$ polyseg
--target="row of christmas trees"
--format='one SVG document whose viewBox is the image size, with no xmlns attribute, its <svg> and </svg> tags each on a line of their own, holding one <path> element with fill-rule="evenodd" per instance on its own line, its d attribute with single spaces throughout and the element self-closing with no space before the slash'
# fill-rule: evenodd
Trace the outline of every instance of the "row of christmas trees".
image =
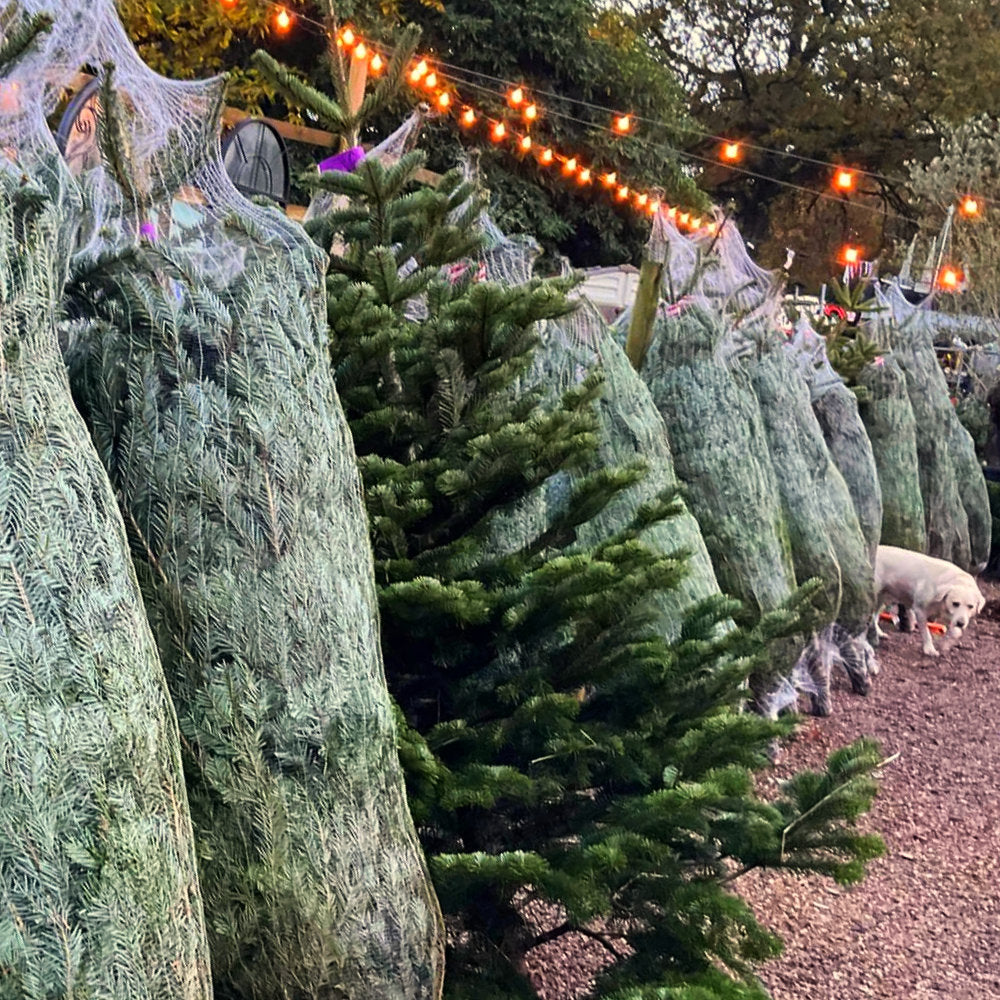
<svg viewBox="0 0 1000 1000">
<path fill-rule="evenodd" d="M 52 5 L 52 21 L 12 21 L 0 59 L 4 79 L 30 93 L 57 48 L 72 50 L 84 12 L 102 25 L 75 64 L 106 62 L 99 120 L 104 165 L 73 178 L 36 117 L 7 119 L 0 183 L 0 755 L 0 996 L 17 997 L 419 998 L 447 996 L 534 996 L 523 962 L 531 948 L 576 932 L 599 942 L 609 957 L 594 996 L 763 998 L 754 967 L 780 946 L 729 887 L 756 866 L 792 867 L 855 880 L 880 843 L 852 826 L 871 801 L 877 749 L 866 743 L 835 753 L 825 773 L 797 775 L 768 803 L 752 787 L 773 740 L 794 725 L 741 711 L 745 679 L 769 660 L 771 643 L 804 627 L 798 604 L 732 628 L 735 603 L 717 595 L 676 601 L 690 558 L 664 544 L 677 513 L 672 481 L 649 490 L 645 464 L 607 465 L 615 358 L 595 358 L 558 393 L 546 392 L 537 340 L 569 311 L 564 281 L 497 283 L 450 266 L 480 256 L 477 193 L 454 174 L 432 190 L 414 185 L 418 152 L 386 167 L 373 158 L 322 183 L 344 200 L 310 225 L 311 244 L 278 214 L 240 200 L 205 146 L 177 150 L 177 137 L 212 134 L 195 116 L 212 103 L 212 87 L 179 93 L 141 66 L 105 3 Z M 177 225 L 179 190 L 199 190 L 197 227 Z M 536 899 L 557 915 L 544 927 L 530 915 Z"/>
</svg>

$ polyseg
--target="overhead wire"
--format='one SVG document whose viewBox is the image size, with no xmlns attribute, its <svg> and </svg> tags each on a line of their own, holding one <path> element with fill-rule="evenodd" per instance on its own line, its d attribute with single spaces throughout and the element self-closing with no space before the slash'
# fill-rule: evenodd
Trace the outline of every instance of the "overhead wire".
<svg viewBox="0 0 1000 1000">
<path fill-rule="evenodd" d="M 723 165 L 728 171 L 763 181 L 822 200 L 843 204 L 845 208 L 904 222 L 920 231 L 934 232 L 936 227 L 884 205 L 880 206 L 798 184 L 733 162 L 725 162 L 661 141 L 651 140 L 633 132 L 629 137 L 631 141 L 660 154 L 668 153 L 686 160 L 713 166 Z M 440 78 L 488 96 L 503 104 L 509 91 L 524 84 L 456 65 L 429 55 Z M 683 132 L 721 143 L 733 141 L 731 137 L 719 136 L 693 125 L 665 121 L 641 115 L 631 115 L 635 122 L 674 132 Z M 744 149 L 757 151 L 835 170 L 846 166 L 785 150 L 776 149 L 740 140 L 739 145 Z M 610 119 L 621 112 L 600 104 L 542 89 L 530 88 L 531 94 L 552 99 L 557 103 L 574 105 L 607 115 Z M 544 116 L 592 129 L 601 128 L 592 121 L 578 117 L 555 107 L 546 106 Z M 855 175 L 895 185 L 906 185 L 907 181 L 874 171 L 851 167 Z M 329 38 L 329 24 L 296 10 L 295 20 L 314 26 Z M 264 5 L 279 11 L 288 11 L 288 5 L 271 0 L 260 0 Z M 394 47 L 378 43 L 378 47 L 388 55 L 393 55 Z M 501 86 L 502 90 L 476 82 L 476 78 Z M 979 197 L 980 202 L 992 203 L 994 199 Z"/>
<path fill-rule="evenodd" d="M 499 86 L 501 98 L 506 90 L 523 84 L 490 74 L 460 66 L 438 57 L 433 57 L 436 66 L 449 72 L 441 74 L 454 81 L 460 81 L 484 93 L 498 94 L 497 89 L 476 84 L 470 78 L 482 79 Z M 787 149 L 772 147 L 745 140 L 738 140 L 742 148 L 835 171 L 848 165 L 810 156 Z M 676 132 L 682 132 L 720 143 L 733 142 L 733 137 L 714 133 L 695 125 L 634 114 L 633 119 L 638 122 Z M 585 108 L 611 116 L 620 113 L 607 106 L 545 89 L 532 87 L 532 94 Z M 909 183 L 908 179 L 860 167 L 850 167 L 854 174 L 896 186 L 904 186 Z M 328 25 L 304 14 L 296 13 L 297 18 L 326 32 Z M 558 115 L 594 127 L 594 123 L 573 117 L 550 109 L 549 115 Z M 261 0 L 264 5 L 281 10 L 287 9 L 287 5 L 273 0 Z M 378 43 L 387 53 L 392 54 L 394 47 Z M 992 203 L 1000 200 L 983 197 L 979 200 Z M 781 179 L 758 174 L 778 183 Z M 705 161 L 715 163 L 711 158 Z"/>
</svg>

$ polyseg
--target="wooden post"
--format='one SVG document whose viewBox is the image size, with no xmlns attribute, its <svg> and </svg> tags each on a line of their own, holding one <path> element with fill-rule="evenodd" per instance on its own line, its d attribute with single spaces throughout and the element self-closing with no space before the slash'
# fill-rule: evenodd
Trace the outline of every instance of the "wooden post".
<svg viewBox="0 0 1000 1000">
<path fill-rule="evenodd" d="M 625 350 L 631 364 L 636 371 L 640 371 L 652 337 L 653 326 L 660 299 L 660 290 L 663 268 L 663 264 L 644 257 L 640 269 L 640 275 L 627 336 Z"/>
<path fill-rule="evenodd" d="M 352 117 L 357 115 L 363 101 L 366 87 L 368 72 L 368 60 L 364 58 L 357 58 L 351 55 L 347 89 L 347 114 Z M 354 127 L 349 136 L 345 134 L 343 146 L 346 149 L 358 144 L 360 132 L 359 127 Z"/>
</svg>

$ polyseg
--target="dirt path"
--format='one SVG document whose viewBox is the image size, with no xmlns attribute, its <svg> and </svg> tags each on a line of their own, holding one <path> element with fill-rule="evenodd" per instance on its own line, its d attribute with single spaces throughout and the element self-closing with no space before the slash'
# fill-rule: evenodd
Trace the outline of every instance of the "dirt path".
<svg viewBox="0 0 1000 1000">
<path fill-rule="evenodd" d="M 936 661 L 922 656 L 917 635 L 892 633 L 879 650 L 883 670 L 867 699 L 850 695 L 845 683 L 838 684 L 834 716 L 812 722 L 790 748 L 770 781 L 806 766 L 819 766 L 829 751 L 864 734 L 880 739 L 886 757 L 899 754 L 884 770 L 881 792 L 864 826 L 879 831 L 887 841 L 888 856 L 873 863 L 868 879 L 847 890 L 828 883 L 781 874 L 756 873 L 741 880 L 740 889 L 765 924 L 774 928 L 786 941 L 785 956 L 760 971 L 775 1000 L 1000 1000 L 1000 585 L 985 584 L 988 606 L 957 647 Z"/>
<path fill-rule="evenodd" d="M 821 878 L 769 872 L 746 875 L 737 885 L 764 925 L 778 932 L 787 945 L 784 956 L 759 971 L 774 1000 L 1000 1000 L 1000 583 L 982 584 L 989 603 L 959 644 L 935 661 L 922 655 L 918 635 L 892 632 L 879 649 L 882 671 L 866 699 L 852 695 L 844 677 L 834 679 L 834 716 L 808 722 L 774 770 L 761 776 L 764 788 L 805 767 L 820 768 L 829 752 L 863 735 L 878 738 L 890 763 L 883 769 L 880 795 L 861 826 L 883 834 L 889 853 L 871 865 L 869 878 L 847 889 Z M 586 996 L 593 976 L 607 958 L 593 943 L 581 938 L 544 946 L 529 955 L 529 970 L 543 1000 L 572 1000 Z"/>
</svg>

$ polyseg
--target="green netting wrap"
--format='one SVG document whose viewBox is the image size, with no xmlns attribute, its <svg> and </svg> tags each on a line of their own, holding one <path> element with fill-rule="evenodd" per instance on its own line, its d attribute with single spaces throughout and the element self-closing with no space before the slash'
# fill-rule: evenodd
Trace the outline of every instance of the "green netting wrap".
<svg viewBox="0 0 1000 1000">
<path fill-rule="evenodd" d="M 185 768 L 198 846 L 217 997 L 243 1000 L 432 998 L 441 992 L 442 924 L 405 801 L 394 721 L 381 663 L 371 554 L 354 451 L 326 357 L 322 256 L 305 234 L 276 210 L 252 206 L 232 188 L 209 136 L 217 136 L 220 84 L 172 84 L 142 66 L 107 2 L 95 5 L 102 22 L 89 63 L 106 66 L 99 118 L 105 168 L 79 155 L 89 213 L 70 303 L 80 322 L 92 321 L 67 350 L 74 387 L 126 514 L 133 552 L 185 741 Z"/>
<path fill-rule="evenodd" d="M 873 568 L 846 483 L 832 460 L 811 405 L 809 390 L 789 355 L 778 343 L 768 340 L 761 354 L 744 360 L 759 403 L 788 528 L 797 580 L 820 579 L 821 610 L 829 623 L 836 621 L 854 635 L 864 631 L 875 606 Z"/>
<path fill-rule="evenodd" d="M 875 314 L 877 337 L 891 346 L 906 378 L 906 385 L 916 424 L 916 441 L 921 493 L 923 500 L 926 531 L 926 553 L 968 569 L 974 567 L 966 503 L 976 507 L 976 498 L 962 498 L 956 473 L 956 457 L 963 450 L 952 445 L 951 423 L 959 425 L 953 440 L 966 443 L 974 458 L 974 447 L 968 434 L 960 425 L 949 396 L 947 384 L 934 352 L 932 328 L 898 291 L 884 291 L 879 287 L 876 292 L 881 311 Z M 983 506 L 988 513 L 985 484 L 981 481 Z M 988 557 L 989 536 L 987 532 L 987 551 L 982 561 Z"/>
<path fill-rule="evenodd" d="M 9 153 L 0 158 L 0 747 L 0 996 L 14 1000 L 85 997 L 131 1000 L 211 1000 L 208 957 L 189 812 L 182 775 L 177 724 L 131 563 L 123 525 L 107 477 L 72 400 L 57 341 L 56 318 L 80 204 L 67 171 L 60 166 L 38 101 L 20 122 L 0 118 L 0 141 Z M 3 86 L 33 97 L 30 72 L 3 78 Z"/>
<path fill-rule="evenodd" d="M 641 373 L 666 426 L 675 469 L 697 519 L 721 588 L 754 609 L 767 612 L 780 606 L 796 588 L 788 529 L 781 505 L 760 408 L 746 375 L 720 362 L 715 353 L 727 331 L 724 323 L 705 306 L 690 302 L 678 316 L 658 318 Z"/>
<path fill-rule="evenodd" d="M 880 543 L 922 552 L 926 551 L 926 533 L 924 507 L 920 486 L 916 434 L 916 423 L 906 386 L 905 376 L 894 354 L 887 353 L 866 366 L 858 376 L 858 384 L 866 390 L 865 397 L 859 404 L 859 411 L 867 431 L 877 469 L 883 509 Z"/>
<path fill-rule="evenodd" d="M 830 456 L 811 404 L 808 386 L 791 357 L 779 346 L 784 323 L 779 282 L 752 262 L 737 230 L 720 219 L 712 230 L 684 238 L 675 227 L 658 218 L 650 242 L 651 260 L 663 259 L 662 292 L 668 297 L 647 346 L 640 321 L 632 320 L 629 332 L 629 356 L 645 356 L 644 373 L 655 364 L 657 376 L 649 382 L 665 416 L 678 474 L 694 497 L 694 482 L 700 482 L 701 496 L 693 505 L 724 589 L 733 584 L 753 582 L 775 550 L 754 551 L 764 537 L 761 530 L 772 531 L 785 562 L 785 588 L 812 579 L 819 580 L 818 605 L 827 626 L 806 643 L 789 678 L 769 692 L 757 691 L 759 706 L 772 713 L 807 677 L 814 712 L 830 714 L 829 673 L 832 662 L 844 664 L 856 692 L 867 693 L 874 656 L 863 635 L 874 603 L 872 562 L 848 489 Z M 730 537 L 716 549 L 718 528 L 704 517 L 705 511 L 719 510 L 719 483 L 737 483 L 738 493 L 724 499 Z M 747 545 L 749 557 L 726 575 L 722 564 Z M 742 478 L 753 465 L 763 472 L 755 481 Z M 721 460 L 735 443 L 737 449 L 728 460 Z"/>
<path fill-rule="evenodd" d="M 818 421 L 831 458 L 843 477 L 851 497 L 865 541 L 867 554 L 872 567 L 880 540 L 883 514 L 881 490 L 872 445 L 860 415 L 856 396 L 832 367 L 826 355 L 825 342 L 813 329 L 804 316 L 799 323 L 789 349 L 809 387 L 813 411 Z"/>
<path fill-rule="evenodd" d="M 589 354 L 590 364 L 598 364 L 606 379 L 598 408 L 601 431 L 598 460 L 605 467 L 619 467 L 639 460 L 646 463 L 649 471 L 639 483 L 618 495 L 602 512 L 577 529 L 581 543 L 589 546 L 615 534 L 633 521 L 641 506 L 678 487 L 666 428 L 649 391 L 610 332 L 596 308 L 586 300 L 581 300 L 577 312 L 556 322 L 562 333 L 560 347 L 550 331 L 543 339 L 541 352 L 561 351 L 564 379 L 569 372 L 582 369 Z M 661 628 L 669 639 L 678 639 L 685 613 L 703 600 L 720 594 L 718 582 L 697 521 L 680 499 L 677 514 L 642 531 L 641 539 L 661 554 L 687 553 L 687 573 L 675 588 L 659 591 L 655 599 Z"/>
<path fill-rule="evenodd" d="M 631 524 L 642 506 L 678 487 L 665 426 L 644 382 L 632 367 L 597 308 L 581 295 L 572 314 L 540 324 L 540 342 L 532 367 L 521 388 L 527 392 L 542 385 L 547 393 L 558 393 L 580 383 L 587 374 L 599 368 L 605 380 L 598 406 L 600 432 L 597 463 L 607 469 L 643 462 L 647 471 L 641 481 L 619 493 L 601 512 L 576 528 L 580 544 L 587 547 L 608 539 Z M 678 639 L 685 614 L 704 600 L 721 594 L 698 524 L 682 500 L 678 499 L 676 514 L 641 531 L 642 541 L 659 554 L 687 554 L 686 574 L 676 587 L 658 591 L 654 598 L 658 625 L 668 639 Z M 481 222 L 485 239 L 483 265 L 487 279 L 511 284 L 528 282 L 538 249 L 533 243 L 505 236 L 485 215 Z M 574 487 L 574 478 L 563 474 L 547 484 L 543 496 L 530 497 L 502 522 L 506 541 L 529 538 L 543 530 L 563 508 Z"/>
<path fill-rule="evenodd" d="M 972 437 L 962 424 L 951 401 L 947 383 L 934 349 L 935 317 L 928 309 L 915 306 L 906 301 L 894 285 L 880 295 L 898 332 L 897 354 L 907 376 L 911 399 L 916 395 L 920 397 L 920 412 L 927 422 L 918 418 L 918 452 L 921 457 L 921 486 L 924 491 L 926 515 L 928 492 L 938 485 L 929 483 L 931 472 L 924 464 L 932 448 L 936 450 L 935 462 L 941 463 L 946 457 L 965 518 L 968 538 L 967 556 L 962 519 L 956 511 L 954 517 L 957 542 L 953 543 L 952 555 L 943 557 L 973 572 L 979 572 L 988 562 L 992 536 L 992 526 L 985 480 Z M 928 546 L 935 545 L 934 538 L 939 531 L 946 539 L 946 525 L 933 528 L 928 514 Z M 915 415 L 919 405 L 914 402 Z"/>
</svg>

